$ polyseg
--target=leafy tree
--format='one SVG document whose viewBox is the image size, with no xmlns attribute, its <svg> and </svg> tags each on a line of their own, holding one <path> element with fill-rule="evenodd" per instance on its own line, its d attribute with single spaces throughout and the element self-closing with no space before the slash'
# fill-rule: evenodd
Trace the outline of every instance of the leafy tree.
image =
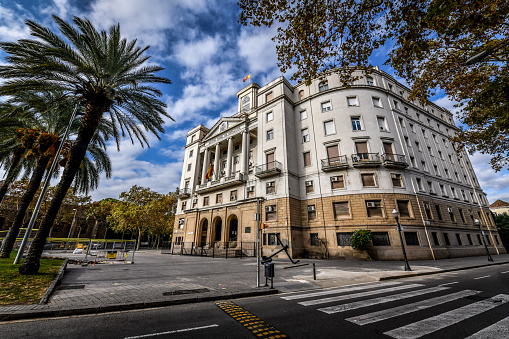
<svg viewBox="0 0 509 339">
<path fill-rule="evenodd" d="M 494 221 L 499 233 L 503 244 L 508 250 L 509 246 L 509 215 L 506 213 L 502 213 L 504 214 L 493 215 Z"/>
<path fill-rule="evenodd" d="M 104 225 L 106 230 L 111 227 L 110 223 L 108 222 L 108 218 L 111 214 L 112 210 L 118 202 L 118 200 L 110 198 L 107 198 L 97 202 L 93 202 L 87 205 L 85 211 L 87 220 L 94 219 L 94 227 L 92 233 L 94 237 L 100 225 Z M 106 237 L 107 230 L 104 235 Z"/>
<path fill-rule="evenodd" d="M 509 146 L 507 141 L 509 136 L 509 71 L 508 66 L 509 44 L 509 2 L 502 0 L 481 1 L 475 0 L 331 0 L 327 1 L 317 0 L 238 0 L 241 9 L 240 22 L 245 25 L 264 26 L 280 25 L 273 39 L 277 44 L 278 65 L 283 73 L 295 66 L 297 70 L 291 79 L 309 82 L 313 79 L 338 67 L 341 79 L 346 87 L 354 69 L 362 69 L 367 75 L 373 69 L 369 58 L 375 50 L 384 45 L 389 49 L 387 64 L 393 67 L 398 75 L 405 79 L 412 87 L 411 100 L 418 99 L 423 103 L 431 96 L 442 90 L 453 100 L 460 102 L 460 119 L 468 127 L 459 133 L 455 141 L 467 146 L 471 152 L 478 151 L 492 155 L 491 164 L 496 171 L 509 164 Z M 474 65 L 467 65 L 466 60 L 482 51 L 486 51 L 486 57 Z"/>
<path fill-rule="evenodd" d="M 34 274 L 38 272 L 40 258 L 48 235 L 66 193 L 70 187 L 86 153 L 88 147 L 104 115 L 108 113 L 117 139 L 125 133 L 139 140 L 142 146 L 147 143 L 142 127 L 156 135 L 163 132 L 163 117 L 170 117 L 165 110 L 166 104 L 157 98 L 163 94 L 150 84 L 157 83 L 172 83 L 168 78 L 155 76 L 154 73 L 164 69 L 158 66 L 143 66 L 148 57 L 143 55 L 149 47 L 142 48 L 136 47 L 136 40 L 131 41 L 121 38 L 119 25 L 110 27 L 109 31 L 95 29 L 89 20 L 74 17 L 73 21 L 77 28 L 57 17 L 53 16 L 65 40 L 56 35 L 49 29 L 29 20 L 25 21 L 35 39 L 23 39 L 13 43 L 7 42 L 0 43 L 0 48 L 7 53 L 6 60 L 8 64 L 0 66 L 0 76 L 5 79 L 0 89 L 0 95 L 13 95 L 22 91 L 60 91 L 78 103 L 82 103 L 85 109 L 76 139 L 71 148 L 67 162 L 53 199 L 33 241 L 26 259 L 19 269 L 20 274 Z"/>
<path fill-rule="evenodd" d="M 178 197 L 177 191 L 162 195 L 151 201 L 147 207 L 148 207 L 150 219 L 150 233 L 156 236 L 156 248 L 159 248 L 160 238 L 165 235 L 172 235 L 173 231 L 173 226 L 175 218 L 175 213 Z"/>
</svg>

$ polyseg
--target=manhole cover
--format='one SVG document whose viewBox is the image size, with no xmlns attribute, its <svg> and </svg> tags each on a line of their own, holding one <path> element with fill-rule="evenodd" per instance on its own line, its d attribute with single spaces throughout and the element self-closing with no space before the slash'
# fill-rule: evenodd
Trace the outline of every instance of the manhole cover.
<svg viewBox="0 0 509 339">
<path fill-rule="evenodd" d="M 67 290 L 80 289 L 84 289 L 85 287 L 85 285 L 62 285 L 57 289 L 62 290 Z"/>
<path fill-rule="evenodd" d="M 163 292 L 163 296 L 178 295 L 188 294 L 201 293 L 209 292 L 209 289 L 205 288 L 200 289 L 183 290 L 179 290 L 168 292 Z"/>
</svg>

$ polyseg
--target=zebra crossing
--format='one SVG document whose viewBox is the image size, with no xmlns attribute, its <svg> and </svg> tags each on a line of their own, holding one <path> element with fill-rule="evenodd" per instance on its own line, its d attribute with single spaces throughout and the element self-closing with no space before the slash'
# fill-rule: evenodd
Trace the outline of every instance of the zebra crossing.
<svg viewBox="0 0 509 339">
<path fill-rule="evenodd" d="M 415 283 L 406 283 L 399 281 L 391 281 L 380 283 L 369 283 L 328 289 L 315 292 L 307 292 L 282 296 L 281 299 L 293 301 L 304 307 L 317 306 L 316 310 L 330 315 L 346 312 L 346 321 L 362 326 L 389 320 L 393 318 L 461 300 L 478 295 L 482 292 L 469 289 L 452 291 L 453 285 L 447 284 L 431 287 L 427 287 L 423 284 Z M 443 313 L 437 308 L 436 315 L 395 328 L 387 330 L 384 334 L 397 339 L 418 338 L 459 323 L 465 320 L 470 319 L 501 306 L 509 302 L 509 295 L 500 294 L 485 299 L 477 297 L 476 301 L 467 304 L 463 301 L 460 306 Z M 471 335 L 468 339 L 493 338 L 509 338 L 509 316 Z M 348 311 L 359 310 L 367 312 L 359 315 L 348 316 Z M 391 307 L 391 303 L 399 301 L 409 301 L 403 305 Z M 374 306 L 380 306 L 384 308 L 375 312 L 369 309 Z M 418 297 L 422 300 L 415 301 Z"/>
</svg>

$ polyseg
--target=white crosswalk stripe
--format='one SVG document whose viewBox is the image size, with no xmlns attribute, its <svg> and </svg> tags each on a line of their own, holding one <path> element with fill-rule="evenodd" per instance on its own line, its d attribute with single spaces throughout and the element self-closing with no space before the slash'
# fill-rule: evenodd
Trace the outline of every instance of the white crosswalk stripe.
<svg viewBox="0 0 509 339">
<path fill-rule="evenodd" d="M 351 286 L 346 286 L 339 288 L 329 289 L 317 292 L 301 294 L 287 296 L 283 296 L 280 298 L 287 300 L 291 300 L 302 299 L 320 296 L 334 294 L 363 290 L 371 288 L 388 286 L 401 285 L 403 282 L 387 282 L 383 283 L 378 283 L 362 284 Z"/>
<path fill-rule="evenodd" d="M 453 293 L 413 303 L 407 304 L 401 306 L 374 312 L 354 317 L 348 318 L 346 320 L 360 325 L 364 325 L 388 319 L 410 313 L 433 307 L 442 304 L 480 293 L 479 291 L 467 290 Z"/>
<path fill-rule="evenodd" d="M 467 339 L 492 339 L 505 338 L 509 338 L 509 317 L 508 317 L 478 332 L 466 338 Z"/>
<path fill-rule="evenodd" d="M 492 298 L 464 306 L 454 310 L 401 327 L 386 332 L 383 334 L 396 338 L 407 339 L 418 338 L 444 328 L 492 309 L 508 302 L 509 300 L 509 295 L 500 294 Z"/>
<path fill-rule="evenodd" d="M 418 290 L 387 296 L 365 300 L 344 304 L 323 308 L 317 309 L 320 311 L 328 314 L 332 314 L 346 311 L 375 305 L 418 296 L 430 293 L 432 293 L 449 289 L 449 287 L 433 287 L 430 288 Z"/>
<path fill-rule="evenodd" d="M 369 290 L 364 292 L 344 295 L 337 296 L 314 300 L 299 302 L 300 305 L 308 306 L 338 301 L 350 299 L 366 297 L 367 296 L 379 294 L 392 292 L 401 290 L 406 289 L 414 288 L 423 286 L 423 284 L 409 284 L 407 285 L 397 286 L 386 288 L 374 290 Z"/>
</svg>

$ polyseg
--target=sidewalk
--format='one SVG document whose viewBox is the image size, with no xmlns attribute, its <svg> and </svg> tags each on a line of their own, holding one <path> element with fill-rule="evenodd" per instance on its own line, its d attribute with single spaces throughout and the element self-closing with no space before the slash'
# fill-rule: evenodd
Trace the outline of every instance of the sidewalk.
<svg viewBox="0 0 509 339">
<path fill-rule="evenodd" d="M 0 307 L 0 321 L 44 317 L 95 313 L 143 308 L 262 295 L 280 292 L 289 292 L 315 288 L 324 288 L 417 275 L 431 274 L 483 266 L 509 263 L 509 255 L 493 255 L 494 263 L 488 262 L 486 256 L 410 262 L 412 272 L 404 272 L 403 262 L 393 261 L 358 261 L 336 260 L 302 259 L 295 265 L 284 259 L 274 259 L 275 267 L 274 290 L 267 287 L 256 288 L 256 258 L 231 259 L 170 255 L 153 250 L 136 252 L 135 264 L 102 264 L 84 266 L 69 264 L 60 285 L 55 289 L 48 303 L 44 305 L 21 305 Z M 263 265 L 260 273 L 261 285 L 265 284 Z M 313 262 L 316 267 L 316 280 L 313 280 Z"/>
</svg>

